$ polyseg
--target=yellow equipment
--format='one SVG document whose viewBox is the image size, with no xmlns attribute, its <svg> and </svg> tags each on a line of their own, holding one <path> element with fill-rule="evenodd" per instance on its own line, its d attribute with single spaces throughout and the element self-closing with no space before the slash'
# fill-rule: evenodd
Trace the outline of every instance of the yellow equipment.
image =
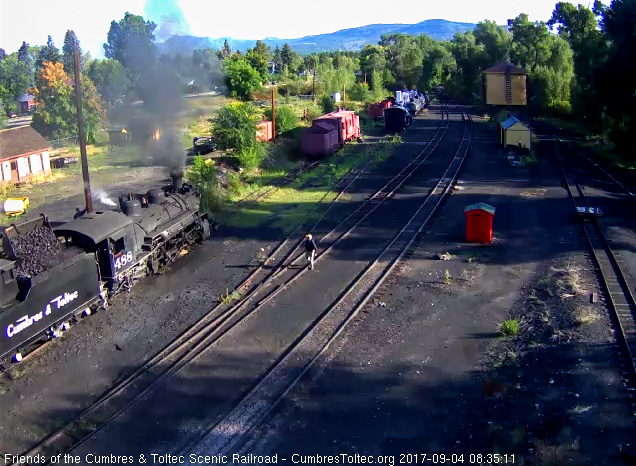
<svg viewBox="0 0 636 466">
<path fill-rule="evenodd" d="M 25 213 L 29 206 L 30 202 L 28 197 L 21 197 L 19 198 L 7 198 L 4 202 L 3 207 L 4 211 L 7 216 L 19 216 Z"/>
</svg>

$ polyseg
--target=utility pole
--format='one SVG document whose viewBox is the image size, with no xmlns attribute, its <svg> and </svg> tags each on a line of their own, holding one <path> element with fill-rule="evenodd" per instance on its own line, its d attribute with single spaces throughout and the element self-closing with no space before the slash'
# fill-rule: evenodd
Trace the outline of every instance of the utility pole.
<svg viewBox="0 0 636 466">
<path fill-rule="evenodd" d="M 78 123 L 81 160 L 86 208 L 86 213 L 91 213 L 93 209 L 89 175 L 86 148 L 85 134 L 84 129 L 84 122 L 82 110 L 82 100 L 80 78 L 80 65 L 77 40 L 74 43 L 74 64 L 75 86 L 76 102 Z"/>
<path fill-rule="evenodd" d="M 316 75 L 316 67 L 314 62 L 313 73 L 313 82 L 312 97 L 312 101 L 315 102 L 315 93 Z"/>
<path fill-rule="evenodd" d="M 346 100 L 346 84 L 343 83 L 343 105 L 345 104 Z"/>
<path fill-rule="evenodd" d="M 276 129 L 275 122 L 276 124 L 275 113 L 275 96 L 276 88 L 272 87 L 271 97 L 272 99 L 272 140 L 275 141 L 276 135 Z"/>
</svg>

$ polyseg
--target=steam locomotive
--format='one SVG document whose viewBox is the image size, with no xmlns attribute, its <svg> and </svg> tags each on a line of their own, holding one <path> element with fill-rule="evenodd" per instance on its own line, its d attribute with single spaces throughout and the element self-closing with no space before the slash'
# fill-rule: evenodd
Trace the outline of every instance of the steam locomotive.
<svg viewBox="0 0 636 466">
<path fill-rule="evenodd" d="M 173 184 L 141 194 L 130 194 L 119 198 L 120 210 L 78 214 L 74 220 L 53 228 L 44 214 L 33 220 L 20 224 L 13 224 L 2 231 L 2 250 L 0 256 L 0 325 L 2 332 L 0 339 L 0 359 L 13 352 L 13 361 L 20 362 L 23 351 L 41 340 L 56 337 L 69 327 L 70 320 L 106 307 L 117 294 L 130 290 L 134 283 L 144 276 L 155 273 L 178 257 L 184 247 L 203 242 L 210 234 L 210 222 L 206 213 L 200 211 L 200 194 L 190 185 L 182 182 L 182 174 L 171 174 Z"/>
</svg>

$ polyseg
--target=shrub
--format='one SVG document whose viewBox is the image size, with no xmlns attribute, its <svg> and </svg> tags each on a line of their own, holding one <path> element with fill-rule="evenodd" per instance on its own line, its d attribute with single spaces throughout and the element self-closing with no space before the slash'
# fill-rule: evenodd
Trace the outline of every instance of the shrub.
<svg viewBox="0 0 636 466">
<path fill-rule="evenodd" d="M 240 149 L 236 154 L 236 158 L 238 159 L 239 165 L 243 168 L 247 170 L 253 169 L 259 166 L 259 165 L 265 158 L 267 154 L 267 151 L 264 143 L 255 143 L 254 145 Z"/>
<path fill-rule="evenodd" d="M 216 165 L 207 162 L 202 156 L 195 156 L 192 168 L 188 171 L 186 176 L 189 183 L 191 183 L 195 188 L 201 192 L 203 192 L 206 188 L 218 185 L 218 176 Z"/>
<path fill-rule="evenodd" d="M 225 203 L 227 199 L 226 192 L 218 186 L 209 186 L 201 191 L 201 209 L 208 213 L 218 212 L 224 209 Z"/>
<path fill-rule="evenodd" d="M 255 139 L 256 131 L 256 124 L 260 119 L 258 110 L 248 103 L 234 102 L 221 107 L 213 120 L 213 128 L 212 133 L 217 147 L 222 150 L 231 149 L 238 151 L 252 146 L 257 143 Z"/>
<path fill-rule="evenodd" d="M 503 336 L 508 337 L 513 337 L 519 334 L 520 330 L 519 321 L 516 319 L 507 319 L 501 324 L 500 328 L 500 332 Z"/>
<path fill-rule="evenodd" d="M 320 101 L 322 108 L 323 114 L 329 113 L 335 110 L 335 106 L 333 99 L 329 95 L 325 95 L 323 96 L 322 96 Z"/>
<path fill-rule="evenodd" d="M 240 194 L 243 188 L 243 184 L 240 177 L 239 173 L 230 170 L 227 174 L 228 183 L 227 188 L 228 192 L 233 195 L 237 195 Z"/>
<path fill-rule="evenodd" d="M 298 126 L 298 118 L 292 108 L 287 106 L 281 106 L 276 108 L 276 121 L 275 123 L 276 135 L 282 135 Z M 265 110 L 265 115 L 268 120 L 271 120 L 272 113 L 270 108 Z"/>
</svg>

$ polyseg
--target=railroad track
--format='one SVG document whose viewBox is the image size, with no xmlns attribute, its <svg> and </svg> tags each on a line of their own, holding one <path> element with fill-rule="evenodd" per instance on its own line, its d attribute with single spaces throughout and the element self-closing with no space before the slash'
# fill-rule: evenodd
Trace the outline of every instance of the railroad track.
<svg viewBox="0 0 636 466">
<path fill-rule="evenodd" d="M 408 258 L 420 245 L 426 230 L 448 196 L 469 152 L 472 133 L 472 122 L 469 116 L 462 112 L 464 123 L 464 135 L 448 167 L 415 213 L 372 262 L 368 264 L 342 292 L 333 304 L 327 309 L 289 346 L 248 394 L 244 396 L 235 408 L 203 434 L 173 454 L 185 454 L 228 455 L 244 447 L 250 435 L 272 412 L 324 353 L 350 323 L 376 294 L 398 265 Z M 349 304 L 352 300 L 355 304 L 352 309 Z"/>
<path fill-rule="evenodd" d="M 634 358 L 636 351 L 636 301 L 622 268 L 613 251 L 610 244 L 605 235 L 599 217 L 601 213 L 595 211 L 596 207 L 590 205 L 577 176 L 572 155 L 566 161 L 558 154 L 558 159 L 565 183 L 565 187 L 577 213 L 582 219 L 583 238 L 588 247 L 591 258 L 596 268 L 599 280 L 604 292 L 605 302 L 610 312 L 610 316 L 618 343 L 618 348 L 621 355 L 621 374 L 630 394 L 630 399 L 632 415 L 636 417 L 636 399 L 632 396 L 636 388 L 636 362 Z"/>
<path fill-rule="evenodd" d="M 296 262 L 299 256 L 292 258 L 301 242 L 296 242 L 264 279 L 255 284 L 257 277 L 274 258 L 280 255 L 306 222 L 302 221 L 289 236 L 280 243 L 256 270 L 252 272 L 236 290 L 242 297 L 234 304 L 225 307 L 222 302 L 156 355 L 105 393 L 92 405 L 73 420 L 26 452 L 22 456 L 49 455 L 69 450 L 80 445 L 142 399 L 163 381 L 193 361 L 208 347 L 218 341 L 249 315 L 255 312 L 274 296 L 272 292 L 246 313 L 239 314 L 274 278 L 278 278 Z M 336 238 L 315 260 L 323 258 L 334 245 L 341 240 L 384 201 L 390 197 L 425 161 L 439 143 L 449 124 L 448 110 L 444 109 L 442 121 L 430 145 L 434 146 L 429 152 L 426 147 L 395 177 L 372 195 L 348 217 L 326 233 L 317 244 L 322 244 L 324 238 L 332 236 L 352 218 L 357 219 L 353 226 Z M 366 169 L 368 162 L 364 167 L 353 170 L 340 181 L 341 191 L 314 225 L 313 232 L 346 190 Z M 294 281 L 305 272 L 304 268 L 293 275 Z M 277 294 L 284 289 L 279 286 L 273 290 Z M 81 426 L 99 426 L 88 430 Z"/>
<path fill-rule="evenodd" d="M 632 186 L 627 186 L 599 164 L 569 141 L 570 138 L 566 141 L 555 133 L 555 128 L 546 123 L 534 121 L 531 125 L 535 128 L 539 129 L 557 140 L 561 143 L 567 145 L 568 149 L 575 152 L 578 156 L 593 166 L 602 173 L 624 192 L 627 196 L 633 200 L 636 200 L 636 195 Z"/>
</svg>

